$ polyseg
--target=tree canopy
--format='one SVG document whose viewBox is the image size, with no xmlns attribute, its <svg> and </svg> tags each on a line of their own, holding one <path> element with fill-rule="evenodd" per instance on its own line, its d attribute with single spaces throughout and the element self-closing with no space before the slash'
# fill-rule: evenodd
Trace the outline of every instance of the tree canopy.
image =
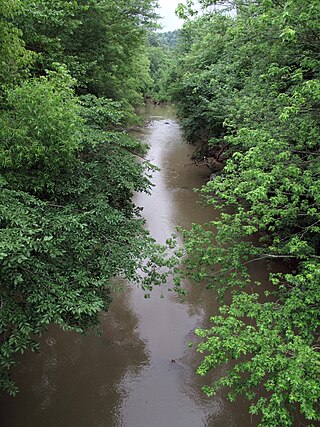
<svg viewBox="0 0 320 427">
<path fill-rule="evenodd" d="M 0 387 L 11 394 L 17 393 L 17 387 L 10 378 L 10 367 L 15 363 L 17 354 L 37 348 L 39 336 L 49 324 L 55 323 L 66 329 L 84 332 L 97 326 L 100 310 L 107 310 L 111 300 L 110 291 L 112 278 L 121 277 L 140 282 L 138 271 L 156 250 L 154 243 L 143 227 L 143 221 L 131 200 L 135 191 L 147 191 L 150 185 L 148 177 L 151 166 L 144 162 L 137 162 L 136 155 L 142 155 L 146 148 L 121 130 L 134 119 L 133 108 L 142 100 L 149 83 L 149 62 L 144 48 L 148 30 L 154 26 L 156 2 L 151 0 L 111 1 L 83 0 L 76 1 L 20 0 L 0 3 L 0 99 L 0 187 L 0 262 L 1 276 L 0 299 Z"/>
<path fill-rule="evenodd" d="M 197 146 L 197 158 L 211 166 L 211 180 L 200 190 L 207 203 L 219 208 L 221 212 L 219 219 L 203 226 L 195 225 L 188 231 L 184 231 L 185 243 L 184 274 L 215 288 L 221 297 L 233 293 L 232 302 L 222 306 L 220 315 L 211 317 L 212 327 L 196 331 L 202 341 L 198 350 L 205 355 L 198 372 L 206 376 L 217 366 L 224 365 L 228 367 L 226 375 L 204 388 L 209 396 L 222 386 L 229 387 L 231 400 L 243 393 L 251 402 L 250 412 L 261 417 L 260 426 L 293 426 L 297 407 L 305 424 L 314 425 L 319 419 L 319 302 L 320 160 L 319 151 L 320 117 L 320 5 L 319 1 L 285 0 L 235 1 L 231 2 L 199 1 L 205 10 L 198 17 L 190 1 L 178 11 L 188 19 L 181 32 L 180 52 L 174 85 L 174 97 L 186 138 Z M 270 274 L 271 291 L 263 292 L 257 283 L 253 283 L 247 268 L 262 259 L 280 261 L 287 264 L 288 274 Z"/>
<path fill-rule="evenodd" d="M 176 60 L 175 55 L 179 40 L 180 30 L 162 33 L 153 31 L 149 32 L 148 41 L 148 49 L 147 49 L 150 61 L 150 74 L 152 80 L 149 91 L 147 94 L 154 102 L 169 102 L 171 97 L 171 85 L 174 78 L 174 74 Z"/>
<path fill-rule="evenodd" d="M 13 395 L 18 391 L 10 376 L 10 368 L 15 362 L 17 354 L 38 347 L 38 338 L 50 323 L 83 333 L 98 326 L 99 311 L 108 309 L 111 299 L 112 278 L 123 277 L 141 284 L 138 270 L 150 271 L 143 284 L 147 290 L 166 276 L 156 271 L 156 264 L 174 266 L 176 287 L 187 276 L 217 290 L 221 303 L 220 314 L 212 317 L 210 327 L 196 330 L 200 340 L 198 350 L 205 355 L 197 373 L 209 378 L 205 391 L 210 397 L 221 387 L 228 387 L 232 401 L 241 393 L 251 401 L 250 412 L 258 416 L 260 426 L 292 426 L 297 418 L 310 427 L 319 421 L 319 299 L 320 163 L 319 148 L 320 114 L 320 4 L 318 0 L 240 0 L 228 1 L 200 0 L 201 14 L 196 10 L 191 0 L 178 7 L 178 13 L 187 20 L 180 33 L 154 34 L 157 1 L 151 0 L 19 0 L 0 3 L 0 270 L 0 387 Z M 211 167 L 210 181 L 200 190 L 204 200 L 221 211 L 218 220 L 183 231 L 184 249 L 181 269 L 163 259 L 163 248 L 158 248 L 143 227 L 143 221 L 131 198 L 135 191 L 148 191 L 151 164 L 135 161 L 147 149 L 122 130 L 130 123 L 136 123 L 134 109 L 147 95 L 159 101 L 174 100 L 186 139 L 196 145 L 196 158 Z M 270 273 L 270 290 L 264 291 L 252 278 L 248 269 L 260 260 L 280 261 L 287 273 Z M 225 374 L 217 380 L 209 380 L 212 369 L 225 364 Z"/>
</svg>

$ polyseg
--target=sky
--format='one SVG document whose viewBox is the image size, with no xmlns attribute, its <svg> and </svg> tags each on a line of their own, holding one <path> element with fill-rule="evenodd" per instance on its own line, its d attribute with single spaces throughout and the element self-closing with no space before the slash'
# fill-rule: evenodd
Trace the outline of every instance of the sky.
<svg viewBox="0 0 320 427">
<path fill-rule="evenodd" d="M 180 20 L 175 14 L 175 10 L 179 3 L 184 1 L 180 0 L 158 0 L 160 7 L 158 10 L 158 14 L 163 17 L 163 19 L 159 21 L 164 28 L 160 31 L 173 31 L 181 27 L 183 23 L 183 20 Z"/>
<path fill-rule="evenodd" d="M 175 14 L 175 10 L 179 3 L 185 3 L 185 0 L 158 0 L 160 8 L 156 10 L 158 14 L 164 18 L 158 22 L 163 26 L 162 32 L 167 31 L 173 31 L 177 29 L 182 27 L 184 21 L 178 18 Z M 228 12 L 233 16 L 235 15 L 235 11 Z M 197 1 L 194 2 L 197 4 Z"/>
</svg>

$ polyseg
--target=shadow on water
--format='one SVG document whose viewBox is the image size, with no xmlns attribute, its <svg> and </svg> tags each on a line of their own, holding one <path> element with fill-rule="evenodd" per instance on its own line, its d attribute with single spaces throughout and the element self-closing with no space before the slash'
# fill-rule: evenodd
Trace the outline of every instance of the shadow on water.
<svg viewBox="0 0 320 427">
<path fill-rule="evenodd" d="M 119 406 L 126 393 L 119 385 L 122 377 L 128 373 L 137 374 L 142 371 L 149 362 L 148 350 L 137 329 L 139 320 L 138 315 L 133 312 L 130 306 L 131 291 L 129 290 L 124 294 L 115 296 L 111 311 L 101 317 L 102 325 L 102 336 L 82 336 L 69 332 L 64 332 L 53 326 L 41 340 L 41 349 L 38 354 L 28 353 L 21 360 L 21 364 L 15 370 L 14 375 L 21 392 L 14 398 L 3 396 L 1 400 L 0 423 L 1 427 L 65 427 L 73 426 L 86 427 L 123 426 Z"/>
</svg>

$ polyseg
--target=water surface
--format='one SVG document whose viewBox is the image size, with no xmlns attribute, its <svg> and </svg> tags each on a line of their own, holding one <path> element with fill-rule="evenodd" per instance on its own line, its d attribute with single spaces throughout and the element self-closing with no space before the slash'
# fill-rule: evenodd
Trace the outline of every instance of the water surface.
<svg viewBox="0 0 320 427">
<path fill-rule="evenodd" d="M 209 316 L 218 312 L 214 293 L 188 283 L 189 293 L 183 301 L 165 288 L 155 288 L 150 300 L 144 299 L 142 291 L 128 284 L 124 293 L 115 294 L 110 311 L 102 317 L 102 336 L 80 336 L 74 333 L 66 333 L 53 326 L 43 338 L 40 352 L 36 354 L 29 353 L 23 356 L 21 363 L 14 371 L 14 376 L 21 391 L 16 398 L 1 397 L 0 427 L 217 427 L 245 427 L 258 425 L 247 413 L 248 405 L 242 399 L 231 405 L 222 392 L 214 398 L 207 398 L 200 389 L 206 381 L 196 375 L 195 371 L 200 359 L 196 351 L 188 349 L 188 342 L 193 339 L 195 328 L 205 324 Z M 136 133 L 137 137 L 151 146 L 147 158 L 161 169 L 153 177 L 154 188 L 151 195 L 142 194 L 136 195 L 136 204 L 142 206 L 147 228 L 161 244 L 174 232 L 176 226 L 190 227 L 191 223 L 203 223 L 214 218 L 217 213 L 211 208 L 202 208 L 193 189 L 202 185 L 208 177 L 208 169 L 193 164 L 190 158 L 193 148 L 183 142 L 180 127 L 170 107 L 148 106 L 146 113 L 149 118 L 149 124 Z M 262 279 L 267 275 L 262 264 L 256 274 Z M 216 378 L 222 372 L 218 370 L 212 374 Z"/>
</svg>

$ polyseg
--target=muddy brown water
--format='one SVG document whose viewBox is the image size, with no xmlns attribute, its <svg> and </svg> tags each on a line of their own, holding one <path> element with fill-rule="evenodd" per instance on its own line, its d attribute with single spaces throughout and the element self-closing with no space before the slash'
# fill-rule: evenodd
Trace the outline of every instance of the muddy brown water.
<svg viewBox="0 0 320 427">
<path fill-rule="evenodd" d="M 52 326 L 42 340 L 40 353 L 36 354 L 27 353 L 22 358 L 19 365 L 14 371 L 14 377 L 20 389 L 18 396 L 14 398 L 2 396 L 0 400 L 0 427 L 217 427 L 245 427 L 257 425 L 257 420 L 248 415 L 248 404 L 242 399 L 231 405 L 222 392 L 209 400 L 200 389 L 208 381 L 194 374 L 200 358 L 194 349 L 188 349 L 188 342 L 194 338 L 194 329 L 205 324 L 210 315 L 217 313 L 217 305 L 213 291 L 205 291 L 202 287 L 188 284 L 189 293 L 184 300 L 162 288 L 155 288 L 150 299 L 144 299 L 142 291 L 130 285 L 125 285 L 125 292 L 116 293 L 110 311 L 102 317 L 102 336 L 81 336 L 77 334 L 64 332 Z M 207 178 L 208 170 L 192 164 L 190 158 L 192 147 L 183 143 L 180 127 L 170 107 L 147 106 L 146 115 L 150 120 L 148 125 L 135 135 L 150 146 L 148 158 L 162 170 L 153 176 L 154 187 L 151 195 L 139 194 L 136 198 L 136 203 L 144 208 L 143 213 L 151 233 L 161 244 L 174 231 L 176 226 L 190 227 L 191 223 L 203 223 L 214 218 L 216 211 L 202 207 L 193 189 L 202 185 Z M 256 275 L 261 280 L 266 279 L 265 265 L 260 265 Z M 217 377 L 224 371 L 218 370 L 211 375 Z"/>
</svg>

